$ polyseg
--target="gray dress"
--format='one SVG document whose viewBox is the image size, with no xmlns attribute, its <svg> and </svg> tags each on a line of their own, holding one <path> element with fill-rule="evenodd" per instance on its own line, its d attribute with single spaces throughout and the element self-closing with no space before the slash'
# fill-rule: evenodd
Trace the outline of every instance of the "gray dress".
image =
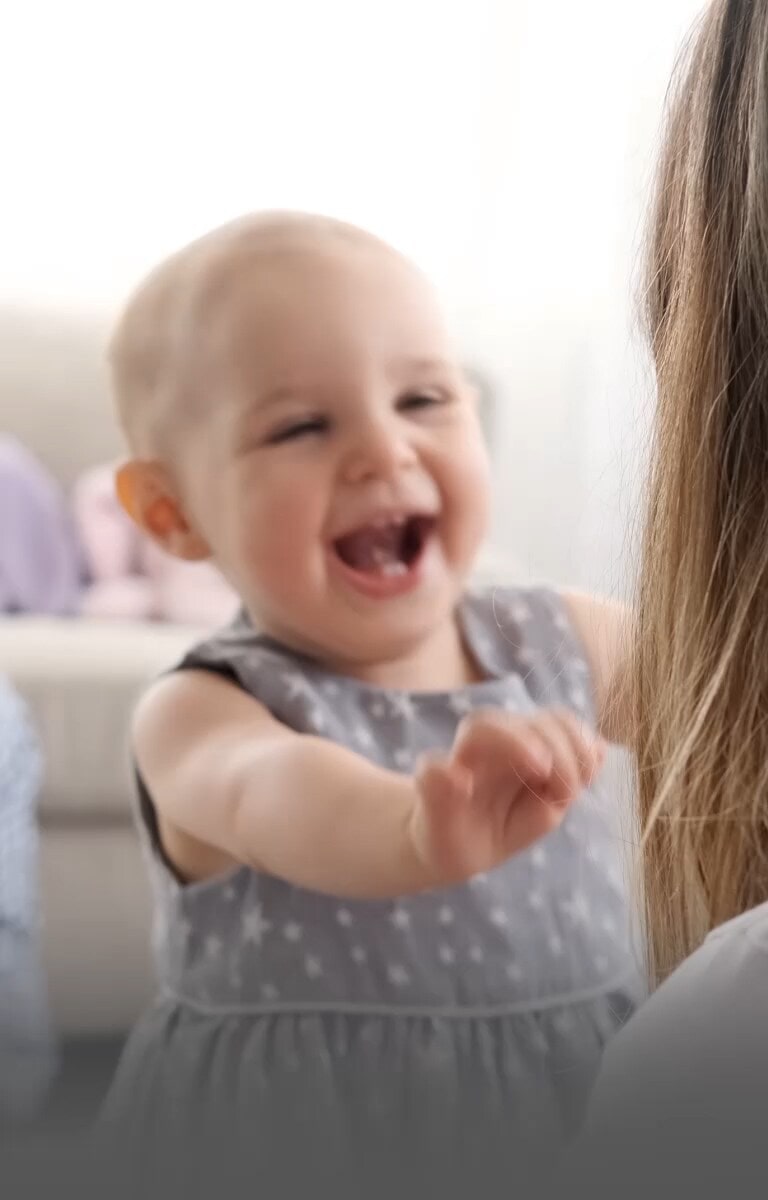
<svg viewBox="0 0 768 1200">
<path fill-rule="evenodd" d="M 141 821 L 156 891 L 156 946 L 161 993 L 130 1039 L 108 1102 L 105 1126 L 128 1148 L 131 1169 L 163 1171 L 163 1190 L 220 1189 L 227 1174 L 226 1195 L 391 1197 L 508 1194 L 527 1169 L 577 1128 L 603 1046 L 632 1010 L 643 990 L 631 942 L 620 847 L 598 787 L 578 800 L 557 832 L 503 866 L 460 887 L 392 901 L 349 901 L 312 893 L 243 867 L 192 886 L 180 883 L 160 847 L 152 801 L 139 783 Z M 421 752 L 449 747 L 462 716 L 475 709 L 493 707 L 526 714 L 539 706 L 566 705 L 594 725 L 589 670 L 558 595 L 545 589 L 468 593 L 458 613 L 466 641 L 486 680 L 451 693 L 398 693 L 337 676 L 254 631 L 245 616 L 189 653 L 179 669 L 205 669 L 228 676 L 294 730 L 323 735 L 393 770 L 410 771 Z"/>
</svg>

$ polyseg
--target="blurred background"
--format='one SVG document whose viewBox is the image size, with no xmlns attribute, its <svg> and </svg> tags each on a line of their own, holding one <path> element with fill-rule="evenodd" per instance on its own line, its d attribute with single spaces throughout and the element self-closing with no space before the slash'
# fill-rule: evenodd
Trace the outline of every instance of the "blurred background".
<svg viewBox="0 0 768 1200">
<path fill-rule="evenodd" d="M 36 997 L 42 971 L 51 1015 L 47 1034 L 40 1005 L 27 1004 L 25 1022 L 7 1014 L 5 1039 L 21 1062 L 53 1045 L 117 1044 L 149 992 L 148 897 L 129 812 L 130 781 L 123 751 L 129 711 L 138 692 L 229 599 L 200 577 L 200 608 L 114 525 L 101 471 L 120 450 L 105 387 L 102 358 L 105 333 L 126 291 L 158 258 L 211 226 L 251 209 L 283 207 L 322 211 L 366 226 L 416 258 L 442 291 L 467 359 L 486 384 L 496 480 L 494 548 L 512 573 L 624 595 L 632 582 L 632 523 L 652 391 L 638 326 L 642 232 L 667 82 L 680 42 L 702 5 L 693 0 L 387 0 L 278 0 L 25 2 L 5 5 L 0 36 L 0 117 L 3 159 L 0 237 L 0 473 L 0 600 L 0 669 L 21 699 L 46 769 L 36 804 L 14 810 L 30 862 L 40 855 L 42 891 L 17 903 L 7 832 L 13 781 L 0 794 L 0 900 L 13 914 L 0 912 L 0 983 L 23 970 Z M 10 732 L 22 718 L 11 712 L 0 735 L 20 758 L 31 753 Z M 69 539 L 80 559 L 75 580 L 62 556 Z M 44 916 L 38 968 L 34 960 L 38 908 Z"/>
</svg>

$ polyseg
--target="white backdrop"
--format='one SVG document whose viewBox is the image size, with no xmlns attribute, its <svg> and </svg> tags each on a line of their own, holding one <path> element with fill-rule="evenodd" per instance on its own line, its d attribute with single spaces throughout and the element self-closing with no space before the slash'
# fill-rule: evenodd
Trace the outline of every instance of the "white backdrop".
<svg viewBox="0 0 768 1200">
<path fill-rule="evenodd" d="M 20 0 L 4 7 L 0 31 L 0 103 L 3 161 L 0 207 L 0 300 L 111 309 L 138 275 L 159 255 L 213 224 L 254 207 L 287 206 L 325 211 L 366 224 L 415 256 L 440 284 L 471 356 L 485 366 L 499 392 L 500 413 L 494 445 L 498 475 L 496 541 L 534 573 L 612 591 L 624 588 L 626 513 L 631 509 L 648 383 L 630 336 L 634 319 L 632 273 L 664 90 L 677 45 L 701 0 L 386 0 L 186 0 Z"/>
</svg>

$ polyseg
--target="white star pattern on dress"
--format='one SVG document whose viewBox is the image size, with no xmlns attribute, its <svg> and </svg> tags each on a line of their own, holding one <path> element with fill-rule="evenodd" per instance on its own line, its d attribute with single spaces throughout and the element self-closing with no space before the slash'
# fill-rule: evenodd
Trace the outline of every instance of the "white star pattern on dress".
<svg viewBox="0 0 768 1200">
<path fill-rule="evenodd" d="M 296 922 L 291 921 L 284 926 L 283 933 L 286 940 L 295 943 L 301 939 L 303 930 L 301 925 Z"/>
<path fill-rule="evenodd" d="M 516 963 L 509 963 L 506 968 L 506 974 L 509 979 L 516 983 L 522 982 L 523 974 L 521 967 Z"/>
<path fill-rule="evenodd" d="M 472 877 L 469 881 L 470 886 L 478 888 L 484 887 L 488 882 L 488 874 L 484 872 Z"/>
<path fill-rule="evenodd" d="M 228 902 L 232 902 L 236 897 L 236 890 L 233 884 L 229 884 L 224 888 L 223 895 L 224 900 Z"/>
<path fill-rule="evenodd" d="M 482 947 L 478 946 L 474 946 L 470 948 L 469 957 L 472 962 L 476 964 L 482 963 L 484 960 L 484 953 Z"/>
<path fill-rule="evenodd" d="M 590 916 L 590 910 L 586 898 L 582 892 L 575 891 L 569 900 L 562 901 L 560 905 L 561 909 L 569 918 L 574 925 L 587 923 Z"/>
<path fill-rule="evenodd" d="M 354 962 L 358 965 L 364 965 L 367 961 L 368 956 L 366 949 L 358 944 L 351 949 L 351 956 Z"/>
<path fill-rule="evenodd" d="M 308 699 L 312 698 L 313 694 L 312 688 L 309 682 L 303 675 L 296 673 L 292 673 L 285 676 L 288 698 L 292 700 L 299 698 Z"/>
<path fill-rule="evenodd" d="M 405 721 L 412 721 L 415 714 L 415 709 L 413 699 L 406 693 L 396 693 L 389 695 L 389 702 L 391 710 L 394 714 L 400 717 Z"/>
<path fill-rule="evenodd" d="M 494 908 L 490 914 L 490 921 L 496 928 L 503 928 L 507 926 L 508 922 L 508 917 L 506 912 L 500 908 Z"/>
<path fill-rule="evenodd" d="M 258 904 L 244 914 L 242 920 L 242 933 L 244 942 L 251 942 L 260 947 L 263 941 L 264 935 L 272 929 L 272 923 L 264 918 L 261 904 Z"/>
<path fill-rule="evenodd" d="M 327 695 L 331 697 L 336 697 L 339 693 L 339 685 L 336 681 L 329 680 L 324 683 L 324 689 Z"/>
<path fill-rule="evenodd" d="M 471 700 L 466 693 L 460 691 L 452 694 L 448 701 L 448 705 L 453 712 L 459 716 L 463 716 L 472 711 L 473 705 Z"/>
<path fill-rule="evenodd" d="M 394 760 L 397 767 L 401 769 L 408 769 L 412 764 L 412 752 L 407 749 L 398 749 L 394 755 Z"/>
<path fill-rule="evenodd" d="M 410 982 L 410 976 L 405 967 L 399 964 L 391 964 L 387 970 L 387 976 L 389 980 L 394 986 L 401 987 L 407 986 Z"/>
<path fill-rule="evenodd" d="M 557 630 L 564 633 L 569 631 L 569 622 L 564 612 L 558 611 L 554 619 L 554 624 Z"/>
<path fill-rule="evenodd" d="M 534 667 L 536 661 L 536 657 L 529 647 L 520 647 L 516 652 L 517 661 L 522 668 L 530 670 Z"/>
<path fill-rule="evenodd" d="M 547 860 L 546 852 L 541 846 L 536 846 L 531 852 L 530 860 L 533 866 L 540 869 L 546 866 Z"/>
<path fill-rule="evenodd" d="M 446 965 L 451 965 L 455 963 L 456 959 L 455 951 L 448 945 L 444 944 L 439 947 L 439 957 L 441 962 Z"/>
<path fill-rule="evenodd" d="M 518 624 L 524 624 L 531 619 L 531 612 L 529 606 L 521 600 L 517 600 L 510 602 L 509 611 L 512 620 Z"/>
<path fill-rule="evenodd" d="M 543 898 L 540 892 L 536 890 L 532 890 L 528 895 L 527 899 L 529 907 L 535 911 L 539 911 L 543 908 L 544 904 Z"/>
<path fill-rule="evenodd" d="M 445 905 L 440 908 L 438 915 L 439 924 L 446 926 L 452 925 L 455 918 L 453 910 L 449 906 Z"/>
<path fill-rule="evenodd" d="M 316 732 L 323 732 L 327 727 L 327 723 L 325 715 L 321 709 L 316 707 L 311 710 L 310 719 Z"/>
<path fill-rule="evenodd" d="M 354 735 L 357 744 L 364 749 L 371 749 L 375 743 L 373 737 L 367 726 L 361 724 L 355 728 Z"/>
<path fill-rule="evenodd" d="M 371 706 L 371 712 L 375 719 L 382 719 L 386 714 L 386 708 L 382 700 L 376 700 Z"/>
<path fill-rule="evenodd" d="M 308 955 L 305 960 L 305 972 L 310 979 L 315 979 L 320 977 L 323 972 L 321 960 L 317 956 Z"/>
<path fill-rule="evenodd" d="M 555 1015 L 552 1023 L 555 1030 L 562 1036 L 567 1036 L 572 1033 L 575 1027 L 575 1021 L 572 1013 L 565 1011 Z"/>
<path fill-rule="evenodd" d="M 411 920 L 410 914 L 403 908 L 397 907 L 391 915 L 390 919 L 395 928 L 404 931 L 410 928 Z"/>
<path fill-rule="evenodd" d="M 550 952 L 554 957 L 560 957 L 563 952 L 563 943 L 561 937 L 557 934 L 552 934 L 548 940 L 548 944 Z"/>
<path fill-rule="evenodd" d="M 353 923 L 353 917 L 350 911 L 345 908 L 340 908 L 336 914 L 336 919 L 339 925 L 345 928 L 349 928 Z"/>
<path fill-rule="evenodd" d="M 475 647 L 483 663 L 487 663 L 492 656 L 492 646 L 488 638 L 481 634 L 475 636 Z"/>
<path fill-rule="evenodd" d="M 275 985 L 270 983 L 266 983 L 261 986 L 261 995 L 264 1000 L 268 1002 L 273 1002 L 279 1000 L 279 991 Z"/>
<path fill-rule="evenodd" d="M 586 705 L 586 695 L 582 688 L 574 688 L 570 694 L 570 700 L 572 705 L 578 710 L 582 710 Z"/>
<path fill-rule="evenodd" d="M 601 926 L 604 932 L 610 936 L 615 935 L 617 928 L 616 920 L 611 915 L 605 915 L 601 921 Z"/>
<path fill-rule="evenodd" d="M 205 957 L 212 960 L 220 956 L 223 946 L 222 939 L 216 935 L 210 935 L 205 940 Z"/>
</svg>

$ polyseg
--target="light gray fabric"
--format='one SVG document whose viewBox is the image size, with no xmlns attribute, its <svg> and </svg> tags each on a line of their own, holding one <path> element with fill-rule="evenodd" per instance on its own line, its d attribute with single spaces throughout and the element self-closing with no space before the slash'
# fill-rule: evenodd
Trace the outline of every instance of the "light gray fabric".
<svg viewBox="0 0 768 1200">
<path fill-rule="evenodd" d="M 301 1179 L 323 1180 L 335 1195 L 372 1195 L 371 1169 L 387 1195 L 434 1194 L 466 1181 L 512 1181 L 527 1160 L 575 1130 L 605 1042 L 631 1011 L 642 990 L 632 949 L 619 850 L 599 788 L 581 798 L 558 831 L 530 851 L 459 888 L 391 902 L 345 902 L 307 892 L 244 868 L 203 884 L 181 886 L 163 860 L 151 800 L 140 786 L 142 822 L 157 895 L 156 945 L 162 995 L 134 1035 L 110 1100 L 109 1116 L 128 1139 L 158 1152 L 175 1136 L 188 1147 L 192 1127 L 211 1139 L 239 1129 L 238 1146 L 247 1148 L 245 1174 L 270 1185 L 269 1195 L 294 1195 Z M 392 769 L 409 771 L 423 751 L 449 747 L 462 716 L 484 706 L 529 713 L 538 705 L 566 705 L 594 724 L 588 667 L 557 595 L 545 589 L 483 591 L 468 595 L 459 613 L 465 637 L 488 680 L 453 693 L 399 694 L 335 676 L 254 632 L 245 617 L 189 654 L 181 666 L 225 673 L 293 729 L 327 736 Z"/>
<path fill-rule="evenodd" d="M 43 1104 L 55 1065 L 41 952 L 37 812 L 37 799 L 43 772 L 41 751 L 25 707 L 8 682 L 0 675 L 0 1119 L 29 1117 Z"/>
<path fill-rule="evenodd" d="M 653 995 L 609 1048 L 595 1090 L 586 1129 L 559 1175 L 556 1195 L 600 1200 L 615 1196 L 672 1198 L 763 1197 L 768 1189 L 764 1152 L 768 1135 L 768 903 L 720 927 Z"/>
</svg>

